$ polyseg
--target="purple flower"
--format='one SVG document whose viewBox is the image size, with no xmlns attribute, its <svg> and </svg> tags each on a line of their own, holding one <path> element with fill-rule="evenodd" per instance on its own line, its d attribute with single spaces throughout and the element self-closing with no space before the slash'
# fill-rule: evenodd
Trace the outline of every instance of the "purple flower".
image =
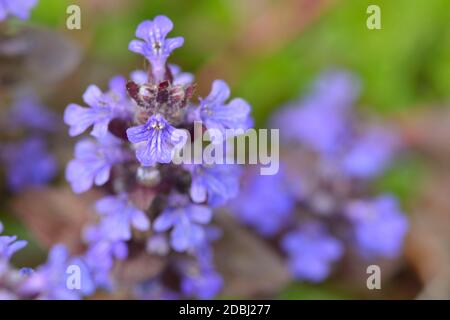
<svg viewBox="0 0 450 320">
<path fill-rule="evenodd" d="M 109 240 L 124 240 L 126 241 L 131 239 L 131 228 L 132 226 L 138 230 L 143 231 L 149 230 L 150 222 L 145 213 L 134 206 L 129 200 L 127 194 L 122 193 L 116 196 L 107 196 L 97 201 L 96 206 L 97 211 L 102 215 L 102 226 L 109 235 Z"/>
<path fill-rule="evenodd" d="M 207 129 L 214 129 L 219 130 L 223 137 L 226 137 L 225 129 L 240 129 L 244 130 L 248 129 L 252 121 L 250 116 L 251 108 L 249 104 L 245 100 L 238 98 L 233 99 L 227 104 L 225 103 L 230 95 L 230 90 L 227 84 L 222 80 L 215 80 L 212 85 L 212 89 L 209 95 L 200 102 L 199 118 L 204 124 Z"/>
<path fill-rule="evenodd" d="M 316 83 L 311 94 L 306 98 L 299 102 L 295 102 L 290 104 L 280 111 L 272 121 L 272 127 L 280 129 L 280 134 L 283 140 L 293 140 L 304 144 L 315 151 L 326 154 L 333 154 L 339 151 L 349 134 L 349 113 L 351 106 L 359 91 L 357 83 L 350 74 L 339 72 L 328 72 L 320 76 Z"/>
<path fill-rule="evenodd" d="M 34 137 L 17 144 L 6 145 L 2 151 L 2 158 L 5 163 L 5 166 L 7 170 L 7 178 L 9 187 L 13 192 L 18 192 L 27 188 L 32 187 L 45 185 L 53 179 L 56 173 L 56 162 L 53 156 L 48 153 L 44 140 L 38 137 Z"/>
<path fill-rule="evenodd" d="M 297 230 L 287 234 L 282 240 L 281 245 L 283 249 L 287 252 L 290 262 L 290 268 L 293 274 L 296 278 L 313 282 L 320 282 L 329 276 L 331 264 L 340 258 L 343 252 L 342 244 L 338 240 L 326 233 L 324 229 L 319 225 L 315 224 L 308 224 Z"/>
<path fill-rule="evenodd" d="M 356 200 L 349 203 L 346 209 L 346 215 L 350 220 L 353 223 L 356 243 L 357 247 L 363 256 L 370 257 L 384 256 L 390 258 L 395 257 L 401 253 L 404 238 L 408 228 L 407 219 L 400 210 L 397 201 L 393 196 L 387 195 L 383 195 L 371 200 L 366 201 L 360 200 Z"/>
<path fill-rule="evenodd" d="M 113 285 L 111 279 L 110 273 L 114 265 L 114 260 L 124 260 L 127 256 L 128 252 L 127 245 L 121 241 L 112 242 L 106 241 L 101 241 L 91 244 L 84 256 L 86 263 L 91 271 L 93 280 L 96 286 L 109 290 L 111 289 Z"/>
<path fill-rule="evenodd" d="M 126 132 L 129 140 L 131 143 L 136 144 L 136 157 L 143 166 L 151 166 L 157 163 L 169 163 L 172 159 L 175 147 L 181 147 L 186 141 L 186 133 L 182 130 L 172 127 L 164 118 L 161 114 L 155 114 L 149 118 L 146 124 L 128 128 Z"/>
<path fill-rule="evenodd" d="M 195 248 L 204 242 L 206 237 L 204 228 L 200 225 L 208 224 L 212 217 L 212 210 L 205 206 L 188 203 L 185 202 L 189 201 L 183 197 L 180 201 L 187 203 L 180 206 L 176 206 L 167 208 L 156 218 L 153 229 L 157 232 L 163 232 L 173 228 L 171 232 L 171 245 L 174 250 L 180 252 Z"/>
<path fill-rule="evenodd" d="M 37 299 L 64 300 L 78 300 L 84 295 L 91 295 L 95 290 L 95 286 L 92 280 L 89 270 L 81 258 L 71 258 L 68 253 L 67 249 L 62 245 L 56 245 L 50 250 L 47 262 L 41 266 L 27 278 L 21 289 L 21 293 L 28 295 L 37 295 Z M 69 267 L 73 266 L 78 267 L 80 278 L 80 287 L 69 288 L 68 285 L 70 273 Z"/>
<path fill-rule="evenodd" d="M 110 171 L 113 165 L 120 163 L 126 160 L 128 155 L 121 149 L 121 141 L 110 134 L 95 142 L 90 139 L 85 139 L 78 142 L 75 147 L 75 158 L 68 163 L 66 170 L 66 178 L 70 183 L 74 192 L 79 193 L 86 191 L 91 188 L 93 184 L 99 186 L 105 184 L 108 180 L 110 175 Z"/>
<path fill-rule="evenodd" d="M 116 235 L 108 229 L 109 225 L 102 220 L 99 225 L 89 226 L 84 233 L 84 239 L 90 244 L 83 258 L 90 270 L 94 283 L 99 287 L 110 289 L 112 288 L 112 283 L 110 275 L 110 272 L 114 265 L 114 260 L 124 260 L 128 255 L 128 247 L 124 241 L 116 239 Z"/>
<path fill-rule="evenodd" d="M 11 257 L 18 251 L 27 245 L 27 241 L 23 240 L 18 240 L 17 242 L 17 237 L 15 236 L 8 236 L 2 235 L 4 236 L 0 236 L 0 271 L 1 269 L 1 264 L 5 262 L 8 262 Z M 1 222 L 0 223 L 0 235 L 3 231 L 3 226 Z"/>
<path fill-rule="evenodd" d="M 256 175 L 249 177 L 246 184 L 244 184 L 239 196 L 232 202 L 231 207 L 237 217 L 244 223 L 254 228 L 263 235 L 270 236 L 280 231 L 282 227 L 286 225 L 292 215 L 295 202 L 294 198 L 285 182 L 284 172 L 281 169 L 276 175 Z"/>
<path fill-rule="evenodd" d="M 7 17 L 12 16 L 18 17 L 20 19 L 25 20 L 29 18 L 30 12 L 32 8 L 37 4 L 37 0 L 0 0 L 0 22 L 6 19 Z"/>
<path fill-rule="evenodd" d="M 92 135 L 99 137 L 105 136 L 108 131 L 108 126 L 111 120 L 115 118 L 128 119 L 132 118 L 134 103 L 127 97 L 126 90 L 126 81 L 124 77 L 116 76 L 109 82 L 109 92 L 103 93 L 96 85 L 90 85 L 85 92 L 83 96 L 83 101 L 88 105 L 88 109 L 76 104 L 69 104 L 66 109 L 64 115 L 64 120 L 66 124 L 70 126 L 69 132 L 70 136 L 75 136 L 82 133 L 91 126 L 93 126 Z"/>
<path fill-rule="evenodd" d="M 348 176 L 359 178 L 372 178 L 380 174 L 390 162 L 396 149 L 398 144 L 397 137 L 390 132 L 383 128 L 372 128 L 362 136 L 357 139 L 346 153 L 342 162 L 343 169 Z"/>
<path fill-rule="evenodd" d="M 166 63 L 167 59 L 174 49 L 182 46 L 184 42 L 183 37 L 169 38 L 166 39 L 167 34 L 172 30 L 173 24 L 171 20 L 165 16 L 157 16 L 152 20 L 146 20 L 139 24 L 136 30 L 136 37 L 145 41 L 133 40 L 129 43 L 129 50 L 133 52 L 138 53 L 146 57 L 151 64 L 154 78 L 158 82 L 163 79 L 166 72 Z"/>
<path fill-rule="evenodd" d="M 187 165 L 186 168 L 191 172 L 192 180 L 190 191 L 191 200 L 196 203 L 202 203 L 207 200 L 208 204 L 214 207 L 225 204 L 230 199 L 236 197 L 239 191 L 239 180 L 241 171 L 239 167 L 235 165 L 220 164 L 210 166 L 204 165 Z"/>
<path fill-rule="evenodd" d="M 223 287 L 223 277 L 214 269 L 213 252 L 212 248 L 210 245 L 209 241 L 214 240 L 214 234 L 212 239 L 210 239 L 211 234 L 207 234 L 208 239 L 195 249 L 193 254 L 197 257 L 197 262 L 189 261 L 184 261 L 178 266 L 182 274 L 181 285 L 181 290 L 186 297 L 196 297 L 202 299 L 210 299 L 216 296 Z"/>
<path fill-rule="evenodd" d="M 48 131 L 53 132 L 57 126 L 58 120 L 56 114 L 50 111 L 44 106 L 37 102 L 37 98 L 33 94 L 29 93 L 29 94 L 19 96 L 8 115 L 8 121 L 7 125 L 12 128 L 18 128 L 22 127 L 37 130 Z"/>
<path fill-rule="evenodd" d="M 172 84 L 175 85 L 188 85 L 193 83 L 194 82 L 194 78 L 193 74 L 185 72 L 182 72 L 181 68 L 177 65 L 173 64 L 169 64 L 169 68 L 171 72 L 173 77 L 173 81 Z"/>
<path fill-rule="evenodd" d="M 223 279 L 219 273 L 212 269 L 200 270 L 196 270 L 186 274 L 182 279 L 181 284 L 181 289 L 184 295 L 188 296 L 194 296 L 200 299 L 211 299 L 215 297 L 223 287 Z"/>
</svg>

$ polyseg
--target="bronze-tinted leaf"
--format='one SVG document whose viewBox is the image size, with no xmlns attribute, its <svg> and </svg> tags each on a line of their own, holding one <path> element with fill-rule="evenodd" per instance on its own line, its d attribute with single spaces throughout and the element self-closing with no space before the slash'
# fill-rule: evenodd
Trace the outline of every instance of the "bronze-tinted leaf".
<svg viewBox="0 0 450 320">
<path fill-rule="evenodd" d="M 146 252 L 144 248 L 140 248 L 142 249 L 131 255 L 124 261 L 118 261 L 113 270 L 113 277 L 120 287 L 126 287 L 124 288 L 132 287 L 137 284 L 156 276 L 163 270 L 166 263 L 166 258 L 155 255 L 151 255 Z"/>
<path fill-rule="evenodd" d="M 290 279 L 289 273 L 279 254 L 271 247 L 267 243 L 263 238 L 255 236 L 239 224 L 230 216 L 225 213 L 217 216 L 218 223 L 223 230 L 223 236 L 217 243 L 215 247 L 215 259 L 218 270 L 224 278 L 225 287 L 222 294 L 237 297 L 259 297 L 272 296 L 286 286 Z"/>
<path fill-rule="evenodd" d="M 83 247 L 81 239 L 81 233 L 84 226 L 90 221 L 96 220 L 96 214 L 92 207 L 96 199 L 100 198 L 100 193 L 95 191 L 90 191 L 81 195 L 76 195 L 70 189 L 47 188 L 25 192 L 13 199 L 12 204 L 14 211 L 41 244 L 45 247 L 49 247 L 56 243 L 63 243 L 67 245 L 71 252 L 76 253 L 80 252 Z"/>
</svg>

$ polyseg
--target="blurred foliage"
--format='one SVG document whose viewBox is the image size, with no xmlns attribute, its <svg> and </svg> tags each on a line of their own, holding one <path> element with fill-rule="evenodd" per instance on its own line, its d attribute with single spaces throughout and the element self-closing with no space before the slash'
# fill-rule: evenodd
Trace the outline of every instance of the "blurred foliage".
<svg viewBox="0 0 450 320">
<path fill-rule="evenodd" d="M 418 192 L 419 182 L 423 178 L 425 169 L 423 164 L 420 159 L 412 157 L 410 158 L 398 160 L 376 183 L 375 188 L 378 193 L 391 193 L 397 196 L 401 203 L 405 213 L 408 213 L 408 209 L 410 209 L 411 203 L 410 199 L 414 199 Z"/>
<path fill-rule="evenodd" d="M 286 288 L 284 292 L 279 295 L 279 299 L 306 300 L 343 300 L 354 299 L 357 298 L 351 295 L 353 294 L 346 292 L 345 288 L 338 287 L 328 284 L 316 284 L 296 283 Z"/>
</svg>

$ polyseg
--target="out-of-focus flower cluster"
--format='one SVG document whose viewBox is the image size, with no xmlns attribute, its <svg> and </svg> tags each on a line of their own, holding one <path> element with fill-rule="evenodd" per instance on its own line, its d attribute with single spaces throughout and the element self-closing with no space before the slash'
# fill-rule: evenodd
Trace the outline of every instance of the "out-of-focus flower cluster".
<svg viewBox="0 0 450 320">
<path fill-rule="evenodd" d="M 298 279 L 319 283 L 328 277 L 334 264 L 348 251 L 369 259 L 380 257 L 394 258 L 400 254 L 404 237 L 407 230 L 407 222 L 395 197 L 389 194 L 375 195 L 371 193 L 370 184 L 375 178 L 382 174 L 401 147 L 401 143 L 389 128 L 365 122 L 356 117 L 352 108 L 359 91 L 359 84 L 351 74 L 338 71 L 331 71 L 321 75 L 308 96 L 281 109 L 271 120 L 272 127 L 280 130 L 281 143 L 280 172 L 273 176 L 261 176 L 251 169 L 247 172 L 242 192 L 230 207 L 237 218 L 263 236 L 277 241 L 280 249 L 285 253 L 293 275 Z"/>
</svg>

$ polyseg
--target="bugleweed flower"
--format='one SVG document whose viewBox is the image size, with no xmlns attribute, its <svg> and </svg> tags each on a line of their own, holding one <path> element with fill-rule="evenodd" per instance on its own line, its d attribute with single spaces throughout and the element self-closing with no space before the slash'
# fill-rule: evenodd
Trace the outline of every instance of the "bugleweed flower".
<svg viewBox="0 0 450 320">
<path fill-rule="evenodd" d="M 171 198 L 173 205 L 161 213 L 161 215 L 155 220 L 154 229 L 155 231 L 160 232 L 166 231 L 172 228 L 171 235 L 171 244 L 174 249 L 181 252 L 190 249 L 194 249 L 200 245 L 205 241 L 205 231 L 201 225 L 209 223 L 212 217 L 212 211 L 209 207 L 189 203 L 188 199 L 179 195 L 175 195 Z"/>
<path fill-rule="evenodd" d="M 112 240 L 121 240 L 126 241 L 131 239 L 131 228 L 132 226 L 138 230 L 145 231 L 149 229 L 150 223 L 148 218 L 143 211 L 138 209 L 128 200 L 128 196 L 125 194 L 120 194 L 116 196 L 108 196 L 101 199 L 96 203 L 96 209 L 103 217 L 102 221 L 105 232 L 109 232 L 111 234 L 107 237 Z"/>
<path fill-rule="evenodd" d="M 211 251 L 208 263 L 199 263 L 197 252 L 209 244 L 208 228 L 213 219 L 212 206 L 222 205 L 238 193 L 239 169 L 228 166 L 192 167 L 172 163 L 173 152 L 184 146 L 187 136 L 186 130 L 193 133 L 194 121 L 203 119 L 191 116 L 192 109 L 197 116 L 204 110 L 206 128 L 247 128 L 251 122 L 249 105 L 243 99 L 235 99 L 226 105 L 229 94 L 228 86 L 222 81 L 215 81 L 212 93 L 198 104 L 191 101 L 195 87 L 193 76 L 174 65 L 168 65 L 167 60 L 171 52 L 183 44 L 183 38 L 166 38 L 173 26 L 168 17 L 158 16 L 152 20 L 145 21 L 137 27 L 136 36 L 142 40 L 132 40 L 128 49 L 143 55 L 150 63 L 148 70 L 134 70 L 130 76 L 131 80 L 125 83 L 123 78 L 117 77 L 111 82 L 109 92 L 103 93 L 94 85 L 89 86 L 83 97 L 88 107 L 70 104 L 65 111 L 65 121 L 70 127 L 69 132 L 71 136 L 79 135 L 92 126 L 93 140 L 82 140 L 75 145 L 75 159 L 69 162 L 66 171 L 66 177 L 75 192 L 86 191 L 94 186 L 102 186 L 106 195 L 97 202 L 98 221 L 86 229 L 84 235 L 88 250 L 79 258 L 85 263 L 95 287 L 112 290 L 122 285 L 112 270 L 119 259 L 123 265 L 140 255 L 151 255 L 165 261 L 163 269 L 150 277 L 125 286 L 140 297 L 203 297 L 217 294 L 222 284 L 221 278 L 215 270 Z M 165 272 L 175 272 L 175 280 L 181 291 L 176 293 L 172 288 L 174 283 L 166 283 Z M 195 275 L 188 273 L 192 265 L 200 267 L 201 273 Z M 205 112 L 207 101 L 213 113 Z"/>
<path fill-rule="evenodd" d="M 33 93 L 29 92 L 27 94 L 23 94 L 18 97 L 7 116 L 8 122 L 5 124 L 12 129 L 21 128 L 42 131 L 53 132 L 59 125 L 57 116 L 40 103 L 39 103 L 37 98 Z"/>
<path fill-rule="evenodd" d="M 355 200 L 350 202 L 346 208 L 346 214 L 354 226 L 354 235 L 357 246 L 362 255 L 370 258 L 379 256 L 394 257 L 400 254 L 402 248 L 403 240 L 408 228 L 408 224 L 405 216 L 400 210 L 397 199 L 389 195 L 383 195 L 371 200 Z"/>
<path fill-rule="evenodd" d="M 289 221 L 292 217 L 295 204 L 295 199 L 289 189 L 284 172 L 284 170 L 280 170 L 276 175 L 251 175 L 250 179 L 244 181 L 241 194 L 233 201 L 231 206 L 237 217 L 243 223 L 254 228 L 261 234 L 268 236 L 273 235 L 280 231 Z"/>
<path fill-rule="evenodd" d="M 114 230 L 109 230 L 109 224 L 101 222 L 96 226 L 90 226 L 86 229 L 84 237 L 89 246 L 83 258 L 89 270 L 91 276 L 96 287 L 111 290 L 113 286 L 113 282 L 110 275 L 112 269 L 116 260 L 123 260 L 127 258 L 128 254 L 128 249 L 126 243 L 121 239 L 118 240 Z"/>
<path fill-rule="evenodd" d="M 342 167 L 345 174 L 358 178 L 369 178 L 378 176 L 388 165 L 399 143 L 397 137 L 391 132 L 382 128 L 374 127 L 368 129 L 365 133 L 356 139 L 344 156 L 342 160 Z"/>
<path fill-rule="evenodd" d="M 75 159 L 70 161 L 66 169 L 66 178 L 70 183 L 74 192 L 78 193 L 86 191 L 94 185 L 100 186 L 106 183 L 109 179 L 112 166 L 127 160 L 127 155 L 121 148 L 121 141 L 113 136 L 109 134 L 96 141 L 88 139 L 83 140 L 77 143 L 75 147 Z"/>
<path fill-rule="evenodd" d="M 47 262 L 41 266 L 27 278 L 21 288 L 21 293 L 31 296 L 35 296 L 39 299 L 62 300 L 75 300 L 79 299 L 84 295 L 89 295 L 93 293 L 95 287 L 86 265 L 79 257 L 71 258 L 66 248 L 62 245 L 56 245 L 50 250 Z M 72 289 L 68 288 L 67 283 L 68 276 L 67 271 L 69 266 L 75 266 L 79 267 L 81 276 L 80 277 L 81 282 L 80 289 Z"/>
<path fill-rule="evenodd" d="M 209 205 L 216 207 L 224 204 L 229 200 L 234 198 L 238 195 L 239 187 L 240 169 L 237 165 L 218 164 L 214 165 L 186 165 L 186 168 L 190 171 L 192 179 L 190 190 L 190 195 L 193 202 L 198 203 L 203 203 L 207 201 Z"/>
<path fill-rule="evenodd" d="M 166 75 L 166 63 L 167 59 L 174 49 L 181 47 L 183 45 L 184 41 L 183 37 L 170 38 L 166 39 L 167 34 L 173 29 L 173 23 L 166 16 L 158 16 L 151 20 L 147 20 L 138 25 L 136 32 L 136 37 L 143 40 L 132 40 L 129 45 L 129 50 L 144 55 L 151 64 L 154 80 L 157 82 L 163 80 Z"/>
<path fill-rule="evenodd" d="M 131 118 L 134 111 L 133 105 L 126 94 L 125 85 L 126 81 L 123 77 L 117 76 L 110 81 L 108 92 L 104 93 L 96 86 L 92 85 L 88 87 L 83 96 L 83 100 L 89 106 L 86 108 L 76 104 L 70 104 L 66 109 L 64 115 L 64 122 L 70 126 L 69 133 L 72 137 L 82 133 L 91 126 L 93 126 L 92 135 L 100 137 L 108 134 L 108 125 L 113 118 L 127 119 Z"/>
<path fill-rule="evenodd" d="M 286 251 L 289 257 L 289 264 L 294 276 L 300 279 L 308 280 L 314 282 L 319 282 L 323 280 L 329 275 L 331 268 L 331 264 L 340 258 L 343 252 L 343 246 L 338 240 L 328 234 L 321 225 L 310 224 L 302 226 L 301 229 L 293 231 L 284 236 L 281 244 L 282 248 Z"/>
<path fill-rule="evenodd" d="M 200 269 L 195 273 L 187 274 L 182 280 L 181 285 L 181 289 L 184 294 L 188 296 L 196 297 L 200 299 L 211 299 L 215 297 L 220 290 L 223 285 L 223 280 L 221 276 L 213 269 Z"/>
<path fill-rule="evenodd" d="M 184 131 L 176 129 L 167 122 L 161 114 L 156 114 L 149 118 L 146 124 L 129 128 L 127 131 L 128 140 L 134 144 L 140 144 L 136 146 L 136 157 L 143 166 L 150 166 L 156 163 L 168 163 L 172 160 L 174 148 L 184 142 L 186 138 Z"/>
<path fill-rule="evenodd" d="M 4 163 L 6 170 L 8 186 L 13 192 L 18 192 L 30 187 L 35 187 L 45 185 L 54 178 L 56 171 L 56 162 L 54 158 L 48 151 L 45 143 L 43 139 L 38 137 L 31 137 L 19 143 L 11 143 L 5 146 L 1 150 L 1 159 Z"/>
<path fill-rule="evenodd" d="M 248 169 L 243 190 L 231 207 L 238 219 L 261 234 L 270 238 L 273 242 L 280 238 L 279 247 L 285 253 L 293 275 L 297 279 L 315 282 L 322 281 L 330 274 L 333 265 L 342 257 L 345 250 L 354 250 L 364 257 L 376 258 L 381 257 L 394 258 L 399 255 L 407 228 L 407 223 L 393 196 L 383 196 L 373 199 L 368 192 L 372 179 L 382 174 L 401 145 L 396 135 L 386 127 L 366 123 L 357 118 L 351 107 L 358 94 L 358 83 L 353 76 L 343 72 L 333 71 L 321 75 L 313 87 L 313 91 L 305 98 L 290 104 L 275 114 L 271 121 L 273 127 L 280 129 L 281 147 L 281 172 L 273 176 L 258 176 Z"/>
<path fill-rule="evenodd" d="M 14 16 L 20 19 L 25 20 L 29 18 L 30 12 L 33 7 L 37 4 L 38 0 L 0 0 L 0 22 L 11 16 Z"/>
</svg>

